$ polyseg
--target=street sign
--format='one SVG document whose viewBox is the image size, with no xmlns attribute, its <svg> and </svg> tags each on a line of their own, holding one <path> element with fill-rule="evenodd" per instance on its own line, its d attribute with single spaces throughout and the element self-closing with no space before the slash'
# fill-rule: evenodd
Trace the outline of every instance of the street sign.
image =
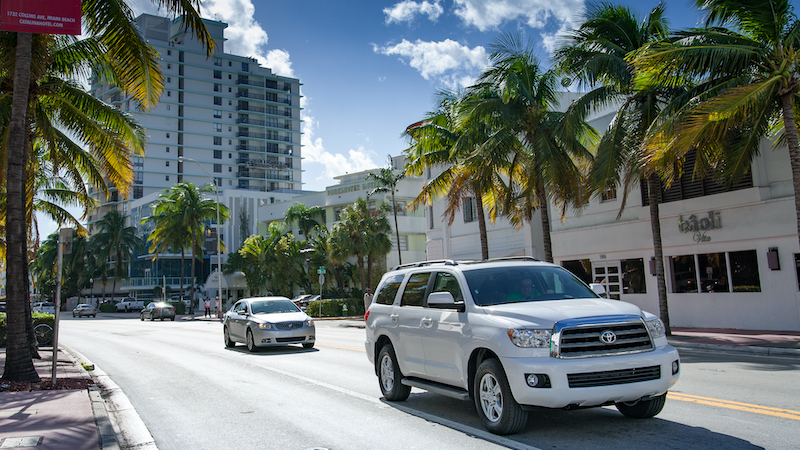
<svg viewBox="0 0 800 450">
<path fill-rule="evenodd" d="M 325 281 L 325 277 L 323 273 L 320 273 L 319 276 L 318 281 L 320 285 L 321 288 Z"/>
<path fill-rule="evenodd" d="M 324 266 L 320 266 L 317 271 L 318 274 L 325 274 L 326 272 L 326 270 Z"/>
</svg>

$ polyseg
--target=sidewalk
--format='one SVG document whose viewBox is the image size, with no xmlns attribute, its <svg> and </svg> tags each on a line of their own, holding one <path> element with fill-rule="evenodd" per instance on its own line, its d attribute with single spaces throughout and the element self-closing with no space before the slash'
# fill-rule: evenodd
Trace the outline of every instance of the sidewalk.
<svg viewBox="0 0 800 450">
<path fill-rule="evenodd" d="M 25 392 L 0 392 L 0 448 L 36 448 L 40 450 L 119 450 L 122 442 L 122 448 L 157 450 L 151 436 L 121 390 L 97 367 L 90 374 L 78 363 L 91 364 L 78 353 L 63 346 L 57 358 L 57 379 L 94 379 L 97 385 L 81 390 L 49 390 Z M 748 330 L 673 328 L 673 336 L 669 338 L 670 343 L 680 349 L 712 349 L 717 351 L 800 358 L 800 332 L 752 331 Z M 42 360 L 34 360 L 34 365 L 41 378 L 50 378 L 52 367 L 52 348 L 41 348 Z M 340 327 L 364 328 L 364 320 L 358 316 L 317 320 L 337 320 Z M 181 320 L 198 320 L 215 321 L 219 319 L 199 316 L 182 316 Z M 5 365 L 5 348 L 0 348 L 0 368 Z"/>
</svg>

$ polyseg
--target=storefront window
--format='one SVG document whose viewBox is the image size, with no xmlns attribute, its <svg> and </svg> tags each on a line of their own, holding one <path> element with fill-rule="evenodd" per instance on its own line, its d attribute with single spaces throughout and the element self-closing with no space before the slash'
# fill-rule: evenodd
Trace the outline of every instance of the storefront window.
<svg viewBox="0 0 800 450">
<path fill-rule="evenodd" d="M 731 277 L 733 292 L 761 292 L 757 255 L 754 249 L 749 251 L 733 252 L 729 253 L 731 268 Z"/>
<path fill-rule="evenodd" d="M 623 291 L 623 293 L 627 294 L 642 293 L 646 293 L 645 272 L 642 258 L 637 259 L 621 260 Z"/>
<path fill-rule="evenodd" d="M 725 253 L 713 253 L 711 254 L 702 254 L 697 256 L 700 273 L 700 285 L 703 292 L 730 292 L 729 285 L 727 281 L 727 266 Z"/>
<path fill-rule="evenodd" d="M 697 284 L 697 277 L 695 265 L 695 259 L 694 255 L 685 255 L 683 256 L 674 256 L 671 258 L 672 268 L 672 292 L 677 293 L 685 293 L 698 292 Z"/>
<path fill-rule="evenodd" d="M 563 261 L 561 266 L 563 267 L 571 272 L 584 282 L 588 284 L 592 282 L 591 273 L 591 261 L 588 259 L 581 260 L 577 260 Z"/>
</svg>

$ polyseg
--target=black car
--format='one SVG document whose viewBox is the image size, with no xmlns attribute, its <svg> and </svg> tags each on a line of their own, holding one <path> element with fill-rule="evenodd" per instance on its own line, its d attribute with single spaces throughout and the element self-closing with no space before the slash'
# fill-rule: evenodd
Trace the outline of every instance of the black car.
<svg viewBox="0 0 800 450">
<path fill-rule="evenodd" d="M 146 317 L 152 321 L 158 318 L 162 321 L 166 319 L 175 320 L 176 312 L 175 307 L 165 302 L 152 302 L 145 306 L 140 315 L 140 320 L 144 321 Z"/>
</svg>

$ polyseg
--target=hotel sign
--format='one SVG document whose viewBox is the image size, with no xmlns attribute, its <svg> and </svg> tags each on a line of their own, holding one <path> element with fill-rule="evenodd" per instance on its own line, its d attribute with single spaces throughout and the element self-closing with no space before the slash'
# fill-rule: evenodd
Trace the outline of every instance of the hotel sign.
<svg viewBox="0 0 800 450">
<path fill-rule="evenodd" d="M 371 182 L 358 183 L 350 185 L 337 187 L 327 188 L 327 196 L 339 195 L 351 192 L 356 192 L 366 190 L 370 190 L 378 187 L 378 183 L 375 181 Z"/>
<path fill-rule="evenodd" d="M 699 217 L 693 214 L 686 218 L 686 219 L 681 215 L 679 219 L 679 231 L 682 233 L 692 233 L 694 242 L 696 243 L 707 242 L 711 241 L 711 237 L 707 236 L 706 232 L 711 230 L 723 228 L 722 227 L 720 212 L 716 211 L 709 211 L 706 217 Z"/>
<path fill-rule="evenodd" d="M 0 5 L 0 30 L 6 31 L 43 34 L 58 34 L 81 35 L 81 0 L 1 0 Z"/>
</svg>

